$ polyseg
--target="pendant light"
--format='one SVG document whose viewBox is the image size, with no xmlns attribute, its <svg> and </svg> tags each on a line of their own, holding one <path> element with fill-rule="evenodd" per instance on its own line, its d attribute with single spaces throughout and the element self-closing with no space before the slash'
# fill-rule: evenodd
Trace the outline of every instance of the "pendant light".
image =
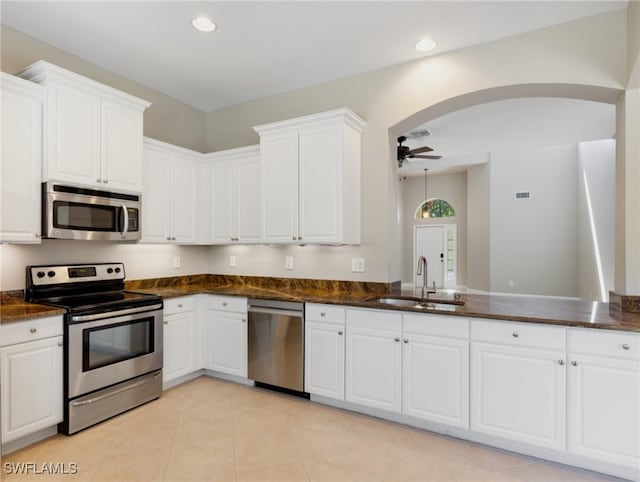
<svg viewBox="0 0 640 482">
<path fill-rule="evenodd" d="M 424 168 L 424 191 L 425 207 L 422 213 L 422 217 L 425 218 L 429 218 L 430 216 L 428 200 L 427 195 L 427 181 L 428 169 Z"/>
</svg>

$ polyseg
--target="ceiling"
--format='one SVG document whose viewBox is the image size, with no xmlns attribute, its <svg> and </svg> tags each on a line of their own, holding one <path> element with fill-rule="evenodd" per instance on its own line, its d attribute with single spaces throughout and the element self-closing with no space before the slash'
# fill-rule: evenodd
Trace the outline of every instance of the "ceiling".
<svg viewBox="0 0 640 482">
<path fill-rule="evenodd" d="M 407 176 L 422 175 L 426 167 L 432 174 L 457 172 L 472 165 L 488 161 L 488 153 L 513 149 L 534 148 L 575 143 L 615 137 L 616 119 L 616 105 L 604 103 L 564 98 L 517 98 L 482 104 L 459 110 L 435 119 L 415 128 L 411 132 L 427 129 L 432 133 L 424 137 L 409 138 L 404 144 L 412 148 L 427 145 L 435 150 L 427 154 L 443 155 L 441 160 L 406 160 L 403 174 Z"/>
<path fill-rule="evenodd" d="M 59 2 L 3 1 L 1 15 L 2 23 L 113 72 L 159 91 L 206 112 L 347 76 L 370 71 L 413 60 L 426 55 L 412 48 L 417 41 L 427 35 L 439 43 L 429 56 L 526 32 L 624 7 L 629 2 L 612 0 L 528 1 L 373 1 L 221 2 L 77 1 Z M 195 31 L 190 23 L 194 15 L 209 14 L 219 28 L 209 35 Z"/>
</svg>

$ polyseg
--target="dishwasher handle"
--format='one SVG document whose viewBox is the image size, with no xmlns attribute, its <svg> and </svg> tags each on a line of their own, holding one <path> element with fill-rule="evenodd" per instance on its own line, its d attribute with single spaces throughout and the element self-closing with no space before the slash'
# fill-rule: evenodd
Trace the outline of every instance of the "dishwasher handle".
<svg viewBox="0 0 640 482">
<path fill-rule="evenodd" d="M 291 316 L 298 317 L 302 317 L 303 313 L 302 311 L 298 311 L 278 309 L 271 308 L 255 307 L 249 307 L 248 314 L 255 313 L 269 314 L 276 315 Z"/>
</svg>

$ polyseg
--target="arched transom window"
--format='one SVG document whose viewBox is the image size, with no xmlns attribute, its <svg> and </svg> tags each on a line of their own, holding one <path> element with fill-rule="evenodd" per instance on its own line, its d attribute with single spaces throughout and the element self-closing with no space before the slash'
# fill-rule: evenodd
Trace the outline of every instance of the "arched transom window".
<svg viewBox="0 0 640 482">
<path fill-rule="evenodd" d="M 439 199 L 432 199 L 426 200 L 419 205 L 416 211 L 415 215 L 415 219 L 439 218 L 455 217 L 455 211 L 452 205 L 446 200 L 438 198 Z"/>
</svg>

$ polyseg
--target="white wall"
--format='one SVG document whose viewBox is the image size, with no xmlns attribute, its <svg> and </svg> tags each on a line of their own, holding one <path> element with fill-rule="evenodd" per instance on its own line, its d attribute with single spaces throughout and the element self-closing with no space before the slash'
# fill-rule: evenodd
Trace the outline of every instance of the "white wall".
<svg viewBox="0 0 640 482">
<path fill-rule="evenodd" d="M 61 264 L 103 262 L 124 262 L 127 280 L 182 275 L 207 273 L 207 247 L 185 246 L 120 244 L 90 241 L 44 240 L 41 245 L 18 245 L 0 244 L 0 291 L 25 289 L 25 266 L 30 265 Z M 173 256 L 181 257 L 181 268 L 177 269 L 172 268 Z"/>
<path fill-rule="evenodd" d="M 575 145 L 564 145 L 537 149 L 513 150 L 491 153 L 491 197 L 490 201 L 491 223 L 490 232 L 491 292 L 523 293 L 555 296 L 578 297 L 578 263 L 577 246 L 578 200 L 577 154 Z M 526 191 L 531 193 L 530 199 L 515 199 L 515 192 Z"/>
<path fill-rule="evenodd" d="M 467 285 L 467 173 L 464 171 L 451 174 L 429 174 L 427 182 L 427 195 L 429 199 L 438 198 L 444 199 L 450 203 L 456 212 L 456 217 L 449 218 L 415 219 L 415 210 L 424 200 L 424 176 L 407 178 L 400 183 L 402 216 L 401 217 L 401 241 L 403 249 L 401 272 L 401 281 L 413 284 L 413 260 L 414 226 L 418 224 L 457 224 L 457 271 L 456 276 L 457 284 L 463 286 Z"/>
<path fill-rule="evenodd" d="M 579 243 L 578 250 L 579 260 L 578 273 L 580 298 L 592 300 L 608 301 L 609 291 L 613 289 L 614 279 L 615 218 L 613 214 L 615 210 L 615 140 L 609 139 L 578 144 L 579 210 Z"/>
<path fill-rule="evenodd" d="M 397 209 L 397 175 L 393 160 L 394 137 L 388 130 L 415 115 L 446 100 L 474 92 L 514 85 L 559 84 L 590 85 L 622 90 L 626 82 L 625 31 L 626 12 L 621 10 L 546 29 L 397 66 L 247 103 L 207 114 L 207 140 L 209 149 L 216 150 L 255 144 L 258 140 L 252 126 L 346 106 L 368 121 L 362 137 L 362 245 L 357 247 L 338 247 L 324 250 L 322 262 L 310 259 L 297 247 L 256 249 L 251 263 L 234 269 L 228 268 L 228 256 L 234 252 L 235 247 L 216 247 L 211 249 L 210 268 L 212 272 L 282 276 L 317 277 L 311 267 L 320 263 L 323 276 L 338 279 L 389 281 L 401 279 L 402 249 L 398 234 Z M 284 273 L 280 261 L 272 262 L 269 257 L 282 258 L 286 253 L 296 257 L 296 270 Z M 351 256 L 365 258 L 366 272 L 362 274 L 351 273 Z M 405 132 L 426 120 L 417 118 L 415 123 L 396 133 Z"/>
</svg>

